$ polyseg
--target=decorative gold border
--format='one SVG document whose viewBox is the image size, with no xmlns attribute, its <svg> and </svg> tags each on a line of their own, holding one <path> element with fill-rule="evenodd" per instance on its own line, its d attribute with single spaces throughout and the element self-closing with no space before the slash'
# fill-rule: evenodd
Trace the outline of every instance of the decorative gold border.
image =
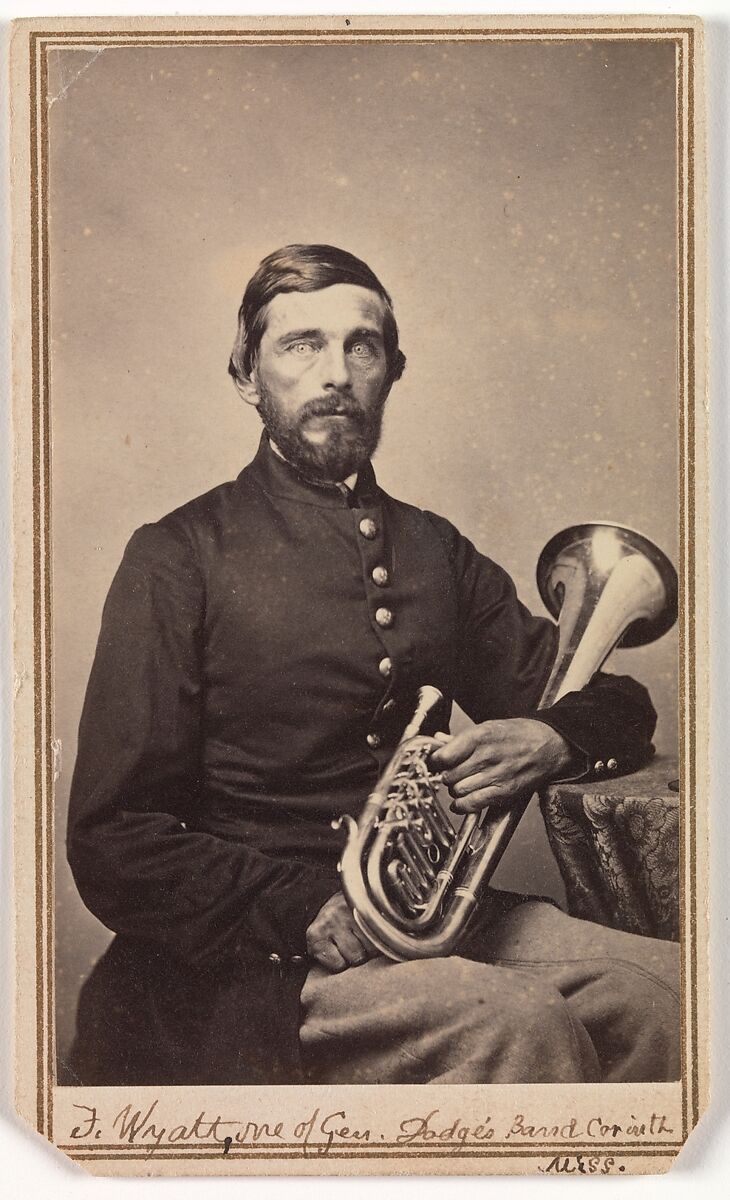
<svg viewBox="0 0 730 1200">
<path fill-rule="evenodd" d="M 630 40 L 671 41 L 676 46 L 677 122 L 678 343 L 680 482 L 680 675 L 679 718 L 681 792 L 684 818 L 680 825 L 680 908 L 682 956 L 682 1138 L 668 1143 L 613 1143 L 609 1149 L 622 1155 L 671 1159 L 685 1141 L 700 1117 L 698 986 L 697 832 L 697 713 L 695 555 L 695 415 L 695 208 L 697 168 L 695 143 L 697 26 L 680 24 L 481 26 L 314 28 L 293 25 L 285 28 L 219 29 L 61 28 L 29 31 L 30 65 L 32 420 L 34 767 L 35 788 L 36 1034 L 37 1064 L 36 1128 L 52 1142 L 55 1061 L 53 868 L 54 864 L 51 516 L 51 457 L 49 365 L 48 49 L 108 46 L 272 45 L 406 42 Z M 565 1144 L 539 1143 L 547 1149 L 517 1150 L 509 1143 L 468 1143 L 447 1150 L 425 1147 L 416 1151 L 381 1142 L 378 1146 L 332 1148 L 327 1156 L 334 1159 L 537 1158 L 566 1151 Z M 59 1147 L 77 1161 L 161 1160 L 200 1161 L 221 1157 L 219 1145 L 155 1149 L 153 1156 L 134 1147 L 96 1145 L 85 1148 Z M 277 1146 L 230 1150 L 230 1160 L 302 1159 L 302 1146 Z M 606 1153 L 603 1145 L 571 1145 L 572 1152 Z"/>
</svg>

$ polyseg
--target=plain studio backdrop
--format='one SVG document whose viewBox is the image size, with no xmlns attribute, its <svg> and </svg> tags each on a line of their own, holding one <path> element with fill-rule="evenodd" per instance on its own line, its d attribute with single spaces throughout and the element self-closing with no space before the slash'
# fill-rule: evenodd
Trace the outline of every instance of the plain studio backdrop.
<svg viewBox="0 0 730 1200">
<path fill-rule="evenodd" d="M 81 905 L 64 858 L 65 815 L 81 707 L 108 586 L 132 530 L 238 473 L 256 451 L 259 417 L 239 401 L 226 371 L 242 289 L 262 256 L 285 242 L 328 242 L 350 250 L 369 262 L 393 296 L 408 366 L 390 399 L 375 471 L 386 491 L 444 515 L 512 574 L 527 605 L 542 612 L 533 576 L 538 554 L 550 535 L 570 524 L 600 518 L 638 527 L 676 559 L 678 528 L 674 47 L 669 44 L 589 42 L 108 49 L 52 52 L 50 132 L 55 736 L 59 743 L 57 931 L 58 1041 L 62 1056 L 72 1032 L 79 986 L 111 936 Z M 676 630 L 652 647 L 618 654 L 612 662 L 649 685 L 659 716 L 656 747 L 670 756 L 676 751 Z M 532 812 L 494 880 L 502 886 L 560 896 L 560 884 L 537 813 Z"/>
</svg>

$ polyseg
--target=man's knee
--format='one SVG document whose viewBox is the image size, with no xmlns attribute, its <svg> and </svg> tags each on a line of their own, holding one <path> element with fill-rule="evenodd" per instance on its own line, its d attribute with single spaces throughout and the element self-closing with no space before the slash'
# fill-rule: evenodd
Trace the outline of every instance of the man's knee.
<svg viewBox="0 0 730 1200">
<path fill-rule="evenodd" d="M 455 1022 L 477 1026 L 513 1025 L 521 1029 L 538 1029 L 553 1016 L 557 1017 L 563 1012 L 564 1002 L 558 990 L 535 973 L 477 962 L 456 956 L 446 958 L 412 961 L 392 968 L 398 975 L 398 994 L 420 1001 L 429 1017 L 425 1024 L 442 1025 Z M 388 968 L 388 983 L 395 982 L 396 976 Z"/>
<path fill-rule="evenodd" d="M 452 979 L 460 978 L 459 1042 L 484 1058 L 484 1079 L 498 1082 L 581 1082 L 598 1078 L 597 1060 L 591 1043 L 585 1031 L 573 1017 L 562 995 L 556 987 L 537 973 L 456 959 L 451 961 L 454 968 Z"/>
<path fill-rule="evenodd" d="M 659 971 L 657 962 L 647 964 L 647 971 L 632 964 L 617 962 L 606 967 L 605 971 L 588 986 L 584 995 L 576 996 L 576 1009 L 595 1045 L 601 1061 L 604 1078 L 608 1081 L 669 1081 L 679 1077 L 681 1068 L 680 1055 L 680 1019 L 678 995 L 671 983 L 671 972 Z"/>
<path fill-rule="evenodd" d="M 644 942 L 645 956 L 643 962 L 644 969 L 675 996 L 678 1001 L 680 986 L 680 947 L 678 943 L 656 939 L 645 938 Z"/>
<path fill-rule="evenodd" d="M 459 1008 L 464 1023 L 500 1029 L 512 1038 L 543 1040 L 553 1037 L 557 1026 L 563 1028 L 570 1022 L 570 1014 L 559 990 L 536 972 L 525 971 L 453 957 L 439 961 L 439 967 L 430 980 L 431 992 L 450 1008 Z"/>
</svg>

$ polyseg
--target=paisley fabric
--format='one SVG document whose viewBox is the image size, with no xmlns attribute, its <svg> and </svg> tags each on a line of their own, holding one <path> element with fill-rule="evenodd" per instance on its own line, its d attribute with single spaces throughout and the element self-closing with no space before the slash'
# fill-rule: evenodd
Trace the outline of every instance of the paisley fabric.
<svg viewBox="0 0 730 1200">
<path fill-rule="evenodd" d="M 554 786 L 541 798 L 548 837 L 566 888 L 568 909 L 571 915 L 625 931 L 676 941 L 679 935 L 678 890 L 679 860 L 679 797 L 668 790 L 667 782 L 677 775 L 676 763 L 661 760 L 633 776 L 615 780 L 611 793 L 589 791 L 579 784 Z"/>
</svg>

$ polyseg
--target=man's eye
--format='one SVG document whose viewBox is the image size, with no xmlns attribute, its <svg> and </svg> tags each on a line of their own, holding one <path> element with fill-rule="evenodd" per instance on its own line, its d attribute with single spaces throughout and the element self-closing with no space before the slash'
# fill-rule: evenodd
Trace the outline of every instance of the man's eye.
<svg viewBox="0 0 730 1200">
<path fill-rule="evenodd" d="M 313 344 L 309 342 L 298 342 L 290 345 L 289 350 L 298 355 L 303 356 L 313 352 L 314 348 Z"/>
<path fill-rule="evenodd" d="M 357 357 L 370 357 L 375 353 L 374 348 L 370 343 L 362 341 L 353 344 L 350 351 Z"/>
</svg>

